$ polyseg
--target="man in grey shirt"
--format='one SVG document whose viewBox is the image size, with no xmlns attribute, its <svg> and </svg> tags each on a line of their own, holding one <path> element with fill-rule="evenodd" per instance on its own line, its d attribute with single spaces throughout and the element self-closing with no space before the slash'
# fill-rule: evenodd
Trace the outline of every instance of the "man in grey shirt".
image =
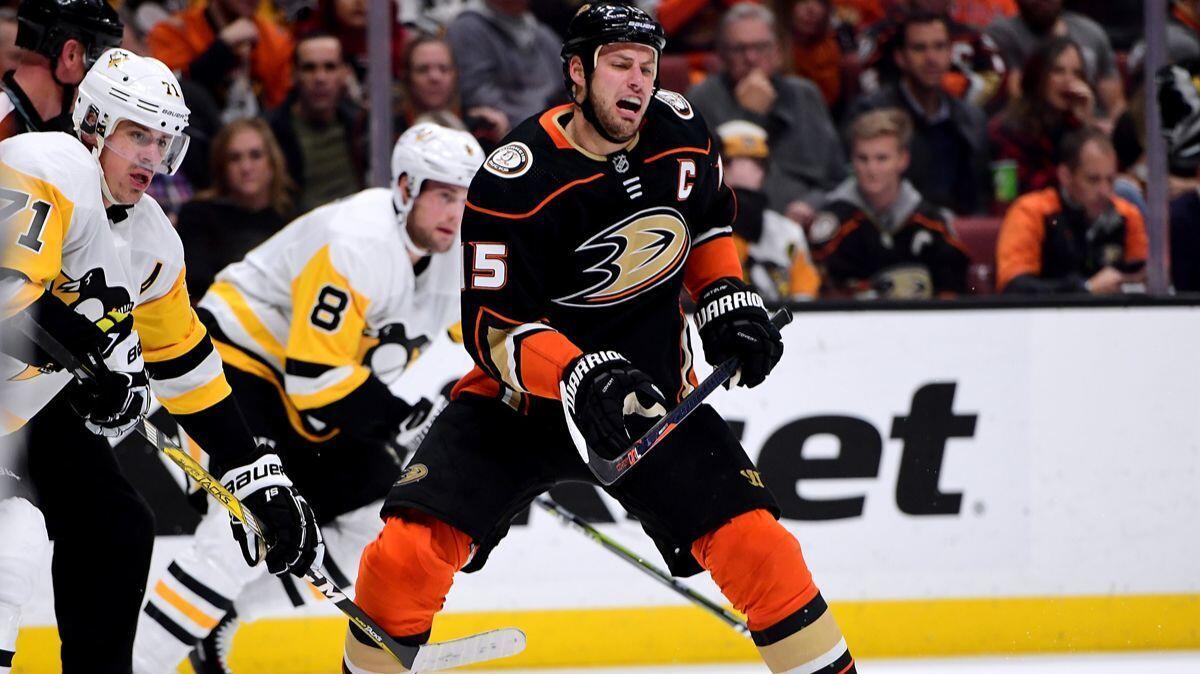
<svg viewBox="0 0 1200 674">
<path fill-rule="evenodd" d="M 561 39 L 529 12 L 530 0 L 472 0 L 448 27 L 447 36 L 459 69 L 459 84 L 463 109 L 485 106 L 500 110 L 507 116 L 510 129 L 562 97 L 563 85 L 560 55 Z"/>
<path fill-rule="evenodd" d="M 1086 77 L 1097 89 L 1104 112 L 1103 118 L 1110 122 L 1120 115 L 1126 104 L 1123 86 L 1110 40 L 1100 25 L 1085 16 L 1062 9 L 1062 0 L 1017 0 L 1019 15 L 999 18 L 986 28 L 986 33 L 997 45 L 1009 69 L 1010 95 L 1020 96 L 1020 72 L 1029 58 L 1043 40 L 1053 36 L 1067 36 L 1079 45 L 1083 58 Z"/>
<path fill-rule="evenodd" d="M 763 189 L 768 198 L 769 207 L 806 226 L 822 203 L 824 193 L 836 186 L 846 174 L 844 152 L 820 90 L 808 80 L 780 73 L 782 57 L 774 14 L 764 6 L 746 3 L 733 6 L 722 19 L 718 37 L 718 50 L 724 71 L 709 77 L 688 92 L 688 98 L 700 112 L 711 130 L 730 120 L 747 120 L 767 130 L 772 160 Z"/>
</svg>

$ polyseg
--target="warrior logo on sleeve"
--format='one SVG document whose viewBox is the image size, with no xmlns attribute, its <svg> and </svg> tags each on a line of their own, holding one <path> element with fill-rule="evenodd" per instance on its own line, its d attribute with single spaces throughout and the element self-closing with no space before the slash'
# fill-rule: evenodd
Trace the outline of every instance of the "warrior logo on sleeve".
<svg viewBox="0 0 1200 674">
<path fill-rule="evenodd" d="M 641 211 L 593 236 L 576 249 L 575 253 L 587 255 L 590 250 L 602 250 L 606 252 L 604 259 L 586 269 L 585 274 L 588 278 L 601 277 L 600 281 L 582 291 L 553 300 L 558 304 L 577 307 L 592 307 L 618 304 L 664 282 L 681 269 L 690 249 L 690 238 L 682 215 L 672 208 L 654 208 Z"/>
</svg>

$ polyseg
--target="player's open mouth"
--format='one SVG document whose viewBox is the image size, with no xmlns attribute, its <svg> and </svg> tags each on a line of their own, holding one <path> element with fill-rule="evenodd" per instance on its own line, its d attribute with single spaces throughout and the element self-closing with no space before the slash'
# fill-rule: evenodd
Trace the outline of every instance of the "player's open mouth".
<svg viewBox="0 0 1200 674">
<path fill-rule="evenodd" d="M 623 112 L 626 112 L 635 117 L 637 113 L 641 111 L 643 101 L 639 97 L 629 96 L 618 100 L 616 104 L 617 108 Z"/>
<path fill-rule="evenodd" d="M 140 190 L 144 190 L 149 186 L 152 176 L 148 171 L 136 170 L 129 173 L 133 187 Z"/>
</svg>

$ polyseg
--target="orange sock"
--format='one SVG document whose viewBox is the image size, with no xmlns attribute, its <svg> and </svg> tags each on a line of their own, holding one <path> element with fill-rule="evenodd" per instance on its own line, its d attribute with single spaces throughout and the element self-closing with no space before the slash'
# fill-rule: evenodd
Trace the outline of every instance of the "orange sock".
<svg viewBox="0 0 1200 674">
<path fill-rule="evenodd" d="M 855 667 L 838 627 L 820 594 L 805 561 L 798 541 L 765 510 L 756 510 L 740 515 L 694 542 L 691 551 L 736 608 L 747 615 L 749 628 L 763 658 L 772 672 L 849 674 Z"/>
<path fill-rule="evenodd" d="M 452 584 L 454 574 L 466 564 L 469 558 L 471 540 L 467 535 L 428 514 L 408 510 L 403 515 L 388 518 L 380 535 L 366 547 L 361 558 L 355 598 L 360 607 L 392 636 L 426 636 L 431 627 L 434 615 L 443 607 L 445 598 Z"/>
</svg>

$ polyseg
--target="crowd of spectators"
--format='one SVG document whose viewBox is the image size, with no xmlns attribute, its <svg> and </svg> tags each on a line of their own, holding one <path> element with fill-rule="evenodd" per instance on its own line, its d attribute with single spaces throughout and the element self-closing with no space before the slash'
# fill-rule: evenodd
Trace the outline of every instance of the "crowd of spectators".
<svg viewBox="0 0 1200 674">
<path fill-rule="evenodd" d="M 1033 0 L 638 0 L 658 17 L 669 35 L 660 70 L 663 86 L 684 93 L 705 119 L 723 151 L 725 181 L 737 191 L 740 207 L 734 230 L 749 280 L 771 299 L 834 297 L 949 297 L 985 293 L 1118 293 L 1144 289 L 1146 246 L 1141 2 Z M 113 0 L 126 23 L 125 47 L 160 59 L 179 74 L 192 115 L 192 151 L 181 173 L 155 182 L 152 191 L 177 224 L 188 251 L 191 292 L 199 297 L 216 272 L 300 214 L 360 189 L 367 183 L 367 0 Z M 517 124 L 565 98 L 560 57 L 561 33 L 582 0 L 388 0 L 392 26 L 393 117 L 396 134 L 422 120 L 471 131 L 490 150 Z M 1183 250 L 1200 250 L 1199 168 L 1194 162 L 1171 177 L 1173 237 Z M 1154 0 L 1169 3 L 1168 56 L 1174 63 L 1200 58 L 1200 0 Z M 15 0 L 0 6 L 0 65 L 7 73 L 21 61 L 13 45 Z M 1181 268 L 1174 279 L 1177 290 L 1200 290 L 1200 270 Z"/>
</svg>

